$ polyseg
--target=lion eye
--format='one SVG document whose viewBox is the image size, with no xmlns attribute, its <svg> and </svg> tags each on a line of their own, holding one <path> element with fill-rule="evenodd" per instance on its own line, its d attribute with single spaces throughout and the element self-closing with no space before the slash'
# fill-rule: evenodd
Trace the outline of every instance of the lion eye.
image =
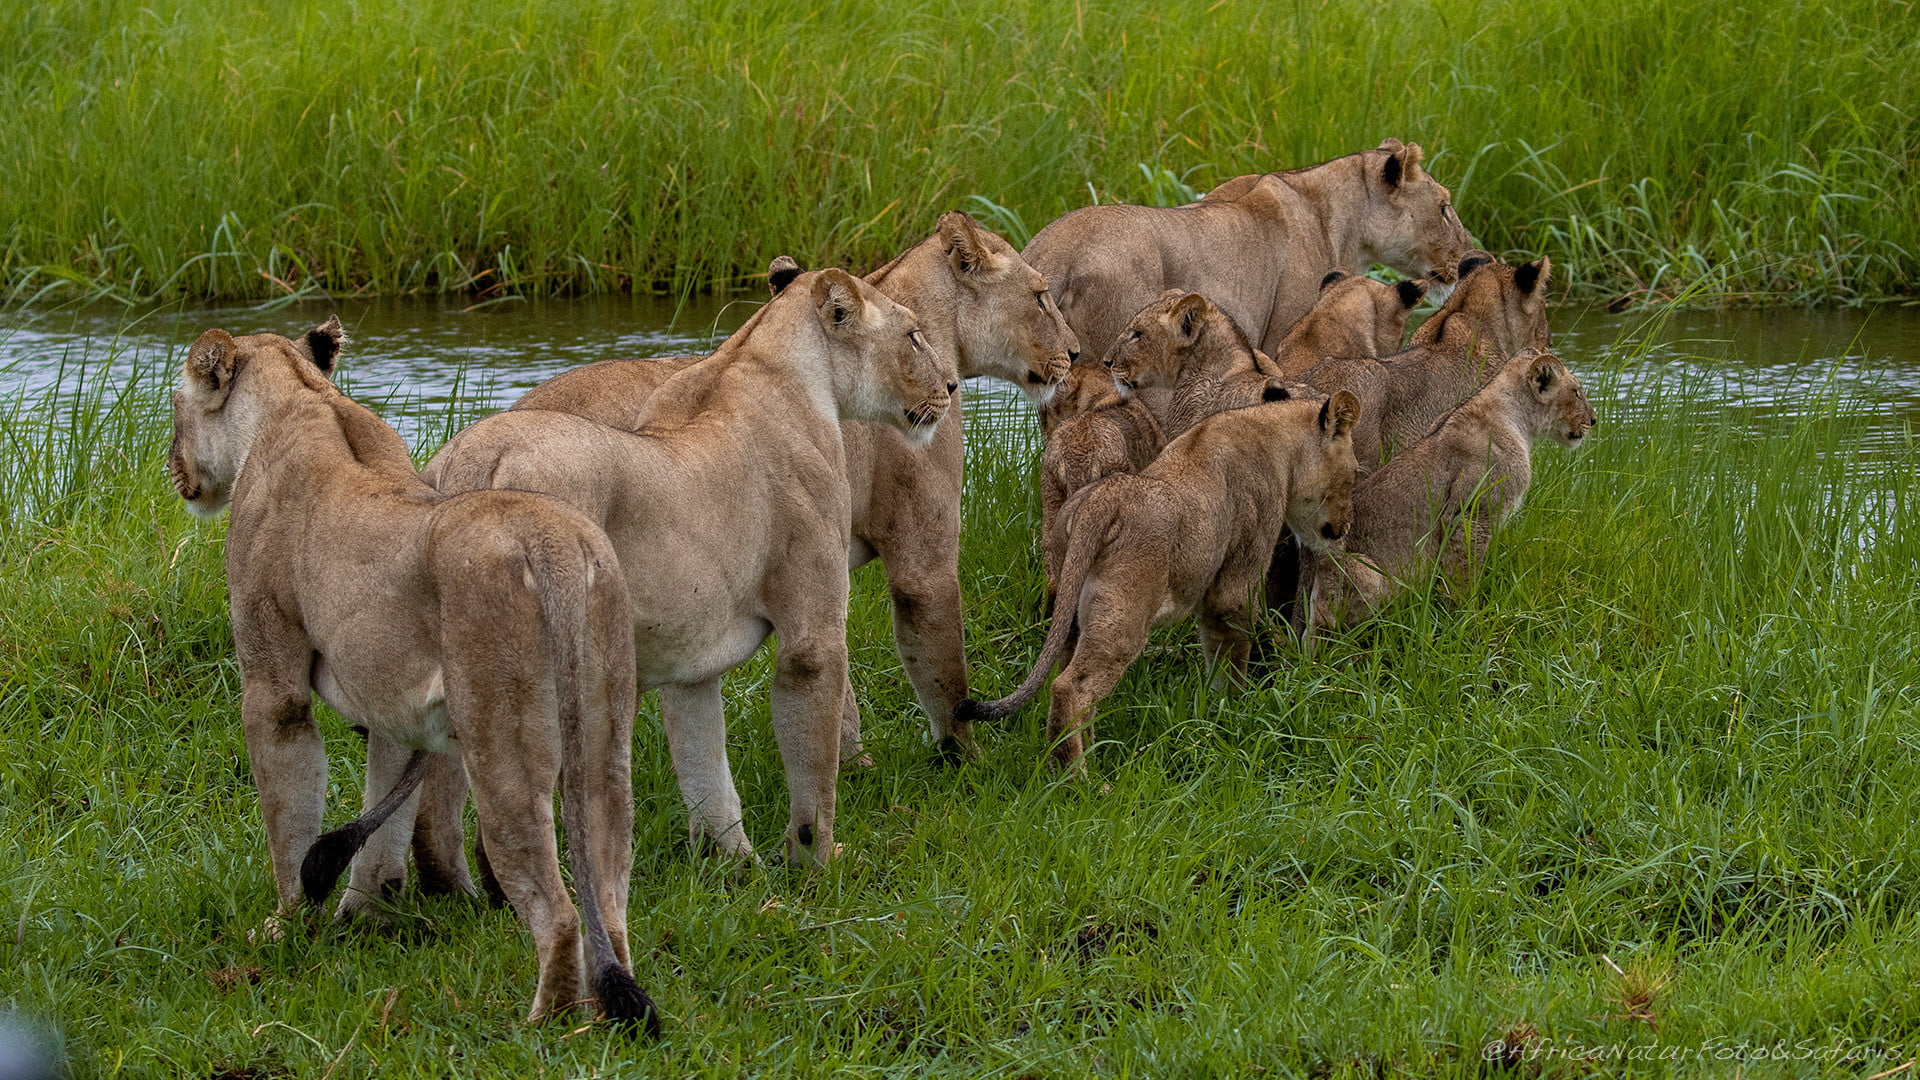
<svg viewBox="0 0 1920 1080">
<path fill-rule="evenodd" d="M 1035 293 L 1036 301 L 1038 308 L 1044 312 L 1047 308 L 1048 293 L 1045 289 Z"/>
</svg>

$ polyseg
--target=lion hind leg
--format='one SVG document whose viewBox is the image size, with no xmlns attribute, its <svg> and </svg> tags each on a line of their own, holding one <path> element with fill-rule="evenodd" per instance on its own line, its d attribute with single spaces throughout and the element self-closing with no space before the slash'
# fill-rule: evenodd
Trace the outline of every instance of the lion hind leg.
<svg viewBox="0 0 1920 1080">
<path fill-rule="evenodd" d="M 717 677 L 697 684 L 667 685 L 660 688 L 661 713 L 676 777 L 688 810 L 690 839 L 696 849 L 747 859 L 754 859 L 754 851 L 744 831 L 742 806 L 732 778 L 726 747 L 726 725 L 719 681 Z"/>
<path fill-rule="evenodd" d="M 1095 708 L 1113 689 L 1145 648 L 1160 589 L 1137 591 L 1122 586 L 1108 590 L 1095 583 L 1081 607 L 1081 630 L 1072 659 L 1052 682 L 1048 732 L 1053 760 L 1067 775 L 1084 775 L 1083 753 L 1092 740 Z"/>
</svg>

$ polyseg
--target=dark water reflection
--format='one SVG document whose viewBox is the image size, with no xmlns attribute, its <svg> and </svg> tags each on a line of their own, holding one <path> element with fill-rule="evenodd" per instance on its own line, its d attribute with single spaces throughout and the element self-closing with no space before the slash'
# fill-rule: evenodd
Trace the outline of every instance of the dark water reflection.
<svg viewBox="0 0 1920 1080">
<path fill-rule="evenodd" d="M 1902 441 L 1920 420 L 1920 309 L 1888 307 L 1863 310 L 1682 311 L 1660 318 L 1562 310 L 1555 316 L 1556 350 L 1592 385 L 1604 415 L 1625 420 L 1651 399 L 1672 403 L 1675 395 L 1726 407 L 1730 421 L 1763 430 L 1799 415 L 1811 396 L 1852 398 L 1870 404 L 1869 443 Z M 412 443 L 436 444 L 472 417 L 499 407 L 553 373 L 599 359 L 707 352 L 750 315 L 760 297 L 749 293 L 738 297 L 700 297 L 683 304 L 647 296 L 514 302 L 467 308 L 458 300 L 344 300 L 338 309 L 351 337 L 340 374 L 343 386 L 393 420 Z M 137 372 L 168 379 L 193 337 L 209 326 L 294 333 L 323 319 L 332 305 L 305 303 L 284 308 L 174 307 L 135 317 L 122 308 L 0 312 L 0 392 L 12 399 L 103 377 L 119 382 Z M 1019 444 L 1032 438 L 1023 403 L 1012 392 L 979 385 L 970 397 L 970 425 Z"/>
</svg>

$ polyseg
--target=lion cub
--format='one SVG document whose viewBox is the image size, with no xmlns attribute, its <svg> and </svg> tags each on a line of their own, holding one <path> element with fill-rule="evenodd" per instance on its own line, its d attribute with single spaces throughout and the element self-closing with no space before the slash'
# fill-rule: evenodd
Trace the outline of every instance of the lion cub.
<svg viewBox="0 0 1920 1080">
<path fill-rule="evenodd" d="M 1457 285 L 1443 306 L 1415 331 L 1408 349 L 1383 359 L 1337 357 L 1325 359 L 1302 374 L 1300 380 L 1324 392 L 1348 388 L 1361 400 L 1362 414 L 1354 435 L 1355 454 L 1363 472 L 1369 471 L 1423 434 L 1435 419 L 1471 395 L 1487 374 L 1523 348 L 1548 348 L 1550 340 L 1545 286 L 1552 266 L 1548 258 L 1516 267 L 1498 263 L 1482 252 L 1461 261 Z"/>
<path fill-rule="evenodd" d="M 1282 378 L 1293 381 L 1327 357 L 1376 357 L 1397 352 L 1405 336 L 1407 319 L 1428 292 L 1425 280 L 1404 280 L 1394 285 L 1343 270 L 1333 270 L 1322 279 L 1320 293 L 1312 309 L 1295 323 L 1273 355 L 1273 364 Z"/>
<path fill-rule="evenodd" d="M 1209 415 L 1228 409 L 1288 398 L 1286 387 L 1258 368 L 1255 351 L 1230 317 L 1201 295 L 1172 289 L 1136 314 L 1101 361 L 1117 393 L 1106 404 L 1060 423 L 1047 442 L 1039 462 L 1043 552 L 1049 584 L 1054 582 L 1064 541 L 1058 523 L 1060 507 L 1072 494 L 1111 474 L 1143 471 L 1169 442 Z"/>
<path fill-rule="evenodd" d="M 1569 447 L 1578 446 L 1597 420 L 1579 381 L 1554 354 L 1527 348 L 1506 363 L 1471 398 L 1447 414 L 1430 433 L 1355 486 L 1353 497 L 1353 523 L 1343 553 L 1325 553 L 1315 561 L 1310 594 L 1313 626 L 1320 629 L 1357 622 L 1391 597 L 1405 580 L 1438 559 L 1448 572 L 1459 572 L 1483 551 L 1493 528 L 1518 509 L 1531 481 L 1530 451 L 1534 439 L 1544 434 Z"/>
<path fill-rule="evenodd" d="M 191 510 L 205 517 L 231 506 L 225 562 L 242 684 L 241 720 L 264 814 L 281 918 L 330 890 L 340 867 L 319 856 L 327 759 L 309 709 L 314 693 L 369 733 L 368 817 L 331 836 L 342 859 L 412 794 L 431 751 L 457 751 L 478 796 L 479 821 L 497 880 L 534 937 L 540 968 L 531 1019 L 566 1010 L 591 989 L 610 1019 L 658 1028 L 654 1006 L 629 974 L 625 925 L 634 813 L 630 787 L 633 645 L 626 621 L 624 580 L 608 537 L 581 514 L 552 498 L 517 491 L 443 497 L 421 480 L 400 437 L 379 418 L 338 391 L 327 378 L 344 336 L 335 317 L 295 341 L 270 333 L 235 337 L 213 328 L 193 342 L 173 399 L 172 482 Z M 560 874 L 552 808 L 558 782 L 571 867 L 581 904 L 577 913 Z"/>
<path fill-rule="evenodd" d="M 1050 632 L 1029 676 L 1010 696 L 993 702 L 963 701 L 955 710 L 970 720 L 1004 717 L 1027 703 L 1059 660 L 1066 666 L 1053 683 L 1048 730 L 1055 762 L 1078 771 L 1096 707 L 1145 648 L 1149 629 L 1199 612 L 1201 641 L 1209 662 L 1244 671 L 1249 655 L 1250 602 L 1283 524 L 1318 545 L 1339 539 L 1347 528 L 1354 471 L 1350 434 L 1358 406 L 1351 394 L 1340 392 L 1328 402 L 1280 401 L 1214 414 L 1177 438 L 1142 473 L 1114 475 L 1073 496 L 1062 510 L 1066 544 Z"/>
</svg>

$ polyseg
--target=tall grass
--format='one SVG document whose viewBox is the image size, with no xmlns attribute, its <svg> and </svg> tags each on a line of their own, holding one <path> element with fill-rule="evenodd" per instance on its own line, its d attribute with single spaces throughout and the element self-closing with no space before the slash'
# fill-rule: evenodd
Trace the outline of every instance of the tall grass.
<svg viewBox="0 0 1920 1080">
<path fill-rule="evenodd" d="M 742 873 L 692 858 L 658 723 L 643 717 L 636 748 L 635 966 L 673 1017 L 659 1045 L 520 1024 L 534 969 L 510 916 L 478 905 L 399 896 L 383 929 L 298 928 L 279 943 L 249 943 L 273 901 L 263 838 L 238 723 L 220 551 L 223 526 L 192 521 L 160 469 L 166 438 L 161 363 L 111 383 L 87 371 L 0 414 L 0 1000 L 62 1027 L 78 1075 L 349 1076 L 826 1075 L 840 1069 L 930 1076 L 1476 1075 L 1484 1046 L 1535 1057 L 1523 1075 L 1725 1074 L 1756 1049 L 1859 1056 L 1823 1064 L 1866 1076 L 1904 1064 L 1920 1041 L 1920 448 L 1869 430 L 1873 407 L 1815 382 L 1792 416 L 1759 433 L 1714 400 L 1724 392 L 1695 369 L 1619 354 L 1581 367 L 1602 418 L 1591 445 L 1577 457 L 1543 447 L 1526 507 L 1497 538 L 1489 573 L 1396 605 L 1305 663 L 1279 640 L 1249 689 L 1210 692 L 1189 627 L 1162 632 L 1108 703 L 1085 785 L 1059 785 L 1044 766 L 1040 708 L 983 732 L 983 761 L 938 767 L 892 653 L 883 580 L 857 574 L 850 635 L 875 769 L 845 778 L 837 834 L 848 855 L 832 871 Z M 974 424 L 962 572 L 977 690 L 1015 682 L 1038 648 L 1031 447 Z M 747 802 L 748 833 L 770 845 L 785 820 L 762 661 L 729 680 L 730 751 Z M 358 803 L 358 740 L 323 710 L 333 822 Z M 1808 1075 L 1822 1059 L 1747 1062 L 1744 1075 Z"/>
<path fill-rule="evenodd" d="M 1758 7 L 1730 0 L 1605 5 L 1562 0 L 1267 5 L 1110 2 L 710 3 L 327 4 L 93 0 L 1 10 L 0 286 L 13 301 L 74 295 L 239 297 L 458 290 L 485 294 L 728 287 L 785 251 L 818 263 L 873 264 L 924 233 L 940 209 L 980 208 L 1017 238 L 1092 198 L 1167 203 L 1236 173 L 1297 166 L 1371 146 L 1388 134 L 1423 143 L 1481 241 L 1496 249 L 1550 254 L 1577 290 L 1629 302 L 1697 292 L 1704 301 L 1847 301 L 1913 296 L 1920 281 L 1920 188 L 1910 178 L 1920 134 L 1920 92 L 1906 75 L 1920 54 L 1911 4 L 1863 0 Z"/>
</svg>

